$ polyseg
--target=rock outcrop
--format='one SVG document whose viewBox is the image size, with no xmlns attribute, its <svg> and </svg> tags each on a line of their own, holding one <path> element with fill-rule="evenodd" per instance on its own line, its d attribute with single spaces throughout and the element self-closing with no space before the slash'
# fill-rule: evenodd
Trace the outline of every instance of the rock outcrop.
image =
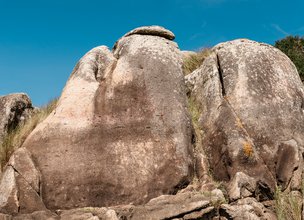
<svg viewBox="0 0 304 220">
<path fill-rule="evenodd" d="M 29 118 L 33 110 L 33 107 L 30 99 L 26 94 L 22 93 L 15 93 L 17 94 L 12 94 L 4 96 L 0 96 L 0 144 L 2 143 L 3 139 L 8 132 L 11 131 L 16 128 L 19 124 L 24 122 L 27 118 Z"/>
<path fill-rule="evenodd" d="M 294 65 L 285 54 L 269 45 L 262 44 L 248 40 L 237 40 L 217 45 L 210 56 L 205 60 L 201 67 L 188 76 L 186 80 L 191 90 L 191 97 L 201 112 L 199 122 L 200 127 L 204 132 L 202 143 L 215 179 L 230 182 L 230 199 L 239 198 L 243 195 L 253 195 L 262 200 L 272 199 L 275 186 L 279 185 L 283 189 L 299 190 L 301 185 L 303 165 L 304 129 L 304 88 Z"/>
<path fill-rule="evenodd" d="M 5 96 L 0 96 L 0 177 L 1 173 L 3 164 L 7 157 L 6 153 L 5 144 L 7 140 L 9 134 L 20 126 L 24 124 L 27 119 L 29 119 L 34 111 L 30 98 L 26 94 L 22 93 L 18 93 L 14 94 L 10 94 Z"/>
<path fill-rule="evenodd" d="M 18 159 L 12 160 L 24 168 L 30 163 L 36 165 L 30 172 L 26 169 L 15 172 L 9 167 L 4 175 L 11 177 L 16 186 L 12 191 L 27 194 L 26 198 L 36 202 L 39 208 L 41 201 L 49 210 L 66 209 L 91 206 L 98 207 L 125 204 L 142 204 L 157 196 L 164 194 L 173 194 L 185 186 L 192 180 L 193 168 L 191 142 L 191 125 L 187 110 L 184 80 L 182 70 L 182 57 L 176 44 L 168 39 L 173 39 L 174 34 L 160 27 L 148 28 L 144 27 L 135 30 L 127 34 L 117 42 L 113 53 L 105 46 L 96 47 L 87 53 L 78 63 L 73 71 L 59 100 L 56 108 L 46 120 L 39 124 L 23 144 L 24 151 L 28 152 L 31 162 Z M 17 173 L 20 177 L 35 176 L 35 184 L 27 180 L 29 190 L 34 192 L 29 196 L 19 185 L 16 177 Z M 34 211 L 27 201 L 21 201 L 19 196 L 19 200 L 14 203 L 21 213 L 28 213 Z M 39 181 L 39 188 L 35 186 Z M 37 194 L 41 199 L 36 199 Z M 7 181 L 5 177 L 1 181 Z M 10 166 L 15 169 L 15 165 Z M 12 197 L 8 196 L 4 200 Z"/>
<path fill-rule="evenodd" d="M 269 220 L 276 219 L 274 193 L 277 185 L 296 199 L 299 207 L 303 206 L 303 197 L 300 191 L 302 182 L 304 138 L 304 89 L 295 67 L 283 53 L 273 47 L 248 40 L 237 40 L 220 44 L 213 48 L 199 68 L 185 77 L 187 90 L 185 86 L 182 65 L 183 59 L 196 58 L 194 53 L 179 51 L 177 44 L 171 41 L 176 37 L 172 32 L 157 26 L 137 28 L 126 34 L 116 42 L 112 51 L 105 46 L 96 47 L 83 56 L 74 69 L 53 112 L 28 136 L 22 147 L 15 151 L 6 166 L 0 180 L 0 219 L 79 220 L 146 220 L 173 219 L 177 220 L 196 219 L 262 219 Z M 29 98 L 23 95 L 0 97 L 0 139 L 28 115 L 32 108 Z M 187 107 L 193 115 L 191 123 Z"/>
</svg>

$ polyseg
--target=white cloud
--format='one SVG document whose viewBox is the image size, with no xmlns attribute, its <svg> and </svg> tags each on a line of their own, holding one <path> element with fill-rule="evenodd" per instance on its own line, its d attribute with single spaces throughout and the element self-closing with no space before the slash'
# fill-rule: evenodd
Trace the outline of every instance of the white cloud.
<svg viewBox="0 0 304 220">
<path fill-rule="evenodd" d="M 277 24 L 271 24 L 272 27 L 277 31 L 282 34 L 286 36 L 290 35 L 290 33 L 289 33 L 283 29 Z"/>
</svg>

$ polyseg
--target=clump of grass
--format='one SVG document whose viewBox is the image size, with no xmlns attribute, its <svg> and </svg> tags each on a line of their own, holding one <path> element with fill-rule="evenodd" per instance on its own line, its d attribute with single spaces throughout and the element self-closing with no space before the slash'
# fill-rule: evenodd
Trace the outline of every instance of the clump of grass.
<svg viewBox="0 0 304 220">
<path fill-rule="evenodd" d="M 202 137 L 201 130 L 199 124 L 199 120 L 201 112 L 198 106 L 195 102 L 195 100 L 191 97 L 189 98 L 188 99 L 188 106 L 189 112 L 191 116 L 191 119 L 195 134 L 196 140 L 196 144 L 197 144 L 201 143 Z"/>
<path fill-rule="evenodd" d="M 36 127 L 42 121 L 55 109 L 58 99 L 54 99 L 49 102 L 49 103 L 33 113 L 29 119 L 24 122 L 24 123 L 19 125 L 14 129 L 8 132 L 3 141 L 3 142 L 0 147 L 0 168 L 5 166 L 13 152 L 21 146 L 29 135 Z"/>
<path fill-rule="evenodd" d="M 300 199 L 302 198 L 299 198 L 291 193 L 282 192 L 282 191 L 280 187 L 276 187 L 275 196 L 275 207 L 276 213 L 278 220 L 283 220 L 287 219 L 294 220 L 301 220 L 302 212 L 302 205 Z"/>
<path fill-rule="evenodd" d="M 196 157 L 200 155 L 206 155 L 203 148 L 202 144 L 203 136 L 203 131 L 201 128 L 199 120 L 201 115 L 201 110 L 193 97 L 188 97 L 188 108 L 191 118 L 194 134 L 193 145 L 194 149 L 194 153 Z M 206 157 L 203 161 L 204 165 L 204 171 L 212 180 L 212 174 L 211 176 L 210 170 L 205 170 L 205 169 L 209 169 L 209 166 Z M 201 181 L 200 177 L 195 177 L 193 180 L 192 184 L 195 185 L 199 185 L 200 181 Z"/>
<path fill-rule="evenodd" d="M 185 57 L 184 61 L 183 62 L 183 69 L 184 75 L 187 75 L 191 73 L 195 70 L 199 68 L 205 59 L 207 57 L 210 55 L 211 51 L 209 48 L 205 48 L 195 54 L 191 54 Z"/>
</svg>

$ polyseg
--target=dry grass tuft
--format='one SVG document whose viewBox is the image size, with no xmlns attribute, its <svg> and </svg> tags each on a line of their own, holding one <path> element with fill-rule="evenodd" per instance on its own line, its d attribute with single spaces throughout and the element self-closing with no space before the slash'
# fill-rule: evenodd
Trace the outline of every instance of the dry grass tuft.
<svg viewBox="0 0 304 220">
<path fill-rule="evenodd" d="M 291 193 L 282 192 L 280 187 L 277 187 L 275 193 L 275 199 L 276 205 L 275 207 L 276 213 L 278 220 L 284 220 L 288 219 L 291 220 L 301 220 L 302 212 L 302 198 Z"/>
<path fill-rule="evenodd" d="M 183 69 L 184 75 L 187 75 L 191 73 L 195 70 L 199 68 L 205 59 L 207 57 L 210 55 L 211 51 L 209 48 L 205 48 L 195 54 L 192 54 L 188 56 L 187 55 L 183 62 Z"/>
<path fill-rule="evenodd" d="M 29 135 L 36 127 L 39 123 L 43 121 L 55 108 L 58 100 L 56 99 L 50 101 L 47 105 L 38 110 L 34 113 L 32 115 L 25 123 L 20 125 L 16 128 L 8 133 L 4 139 L 2 144 L 0 147 L 0 168 L 5 166 L 13 152 L 20 147 L 21 147 L 25 140 Z"/>
</svg>

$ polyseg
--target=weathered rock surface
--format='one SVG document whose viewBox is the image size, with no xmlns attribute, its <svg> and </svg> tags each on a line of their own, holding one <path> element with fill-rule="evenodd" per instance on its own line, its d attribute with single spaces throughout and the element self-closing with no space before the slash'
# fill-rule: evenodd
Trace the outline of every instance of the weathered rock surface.
<svg viewBox="0 0 304 220">
<path fill-rule="evenodd" d="M 23 213 L 30 213 L 37 210 L 29 204 L 36 204 L 36 208 L 44 209 L 40 203 L 41 198 L 47 208 L 53 210 L 92 206 L 97 207 L 125 204 L 142 204 L 159 195 L 175 193 L 190 182 L 193 174 L 193 164 L 191 144 L 191 126 L 187 111 L 187 106 L 182 68 L 182 56 L 176 44 L 168 39 L 173 39 L 173 34 L 169 31 L 156 27 L 149 27 L 134 30 L 118 41 L 113 53 L 103 46 L 92 49 L 79 61 L 69 79 L 55 109 L 47 119 L 37 126 L 23 145 L 33 162 L 26 161 L 15 154 L 10 165 L 7 170 L 13 173 L 11 182 L 21 196 L 15 203 Z M 13 188 L 7 198 L 14 198 Z M 1 181 L 6 182 L 8 178 L 4 177 Z"/>
<path fill-rule="evenodd" d="M 154 25 L 156 26 L 145 26 L 137 28 L 131 31 L 124 35 L 124 37 L 126 37 L 137 34 L 140 35 L 147 35 L 154 36 L 163 37 L 169 40 L 174 40 L 175 38 L 175 37 L 174 33 L 164 28 L 165 27 L 158 26 Z"/>
<path fill-rule="evenodd" d="M 240 220 L 245 219 L 250 219 L 275 220 L 276 218 L 273 212 L 253 198 L 248 198 L 239 200 L 231 204 L 226 204 L 223 194 L 220 190 L 217 189 L 210 192 L 198 192 L 196 191 L 183 193 L 179 193 L 176 195 L 164 195 L 150 200 L 147 204 L 136 206 L 132 205 L 118 206 L 108 208 L 86 207 L 68 210 L 57 210 L 55 213 L 48 210 L 38 211 L 28 214 L 20 214 L 15 216 L 0 214 L 0 219 L 11 220 L 19 220 L 23 219 L 28 220 L 116 220 L 120 219 L 129 220 L 162 220 L 177 219 L 181 220 L 208 219 L 212 220 L 221 219 L 235 219 Z"/>
<path fill-rule="evenodd" d="M 15 93 L 17 94 L 12 94 L 4 96 L 0 96 L 0 145 L 2 142 L 4 137 L 7 133 L 7 132 L 12 130 L 16 128 L 17 127 L 19 123 L 21 123 L 28 118 L 29 118 L 33 110 L 32 104 L 30 99 L 26 94 L 22 93 Z"/>
<path fill-rule="evenodd" d="M 261 203 L 257 202 L 254 198 L 244 198 L 246 199 L 241 199 L 236 202 L 237 203 L 231 204 L 222 204 L 219 211 L 220 216 L 226 217 L 227 219 L 240 220 L 276 220 L 277 218 L 275 214 L 270 210 L 264 207 Z"/>
<path fill-rule="evenodd" d="M 245 174 L 241 172 L 237 172 L 232 180 L 228 186 L 228 194 L 231 201 L 234 201 L 243 198 L 251 196 L 255 193 L 256 187 L 256 180 L 252 177 L 250 177 Z"/>
<path fill-rule="evenodd" d="M 152 199 L 146 204 L 137 206 L 131 205 L 121 206 L 117 206 L 109 208 L 86 207 L 68 210 L 58 210 L 54 213 L 47 210 L 34 212 L 29 214 L 20 214 L 16 216 L 2 215 L 8 219 L 19 219 L 60 220 L 116 220 L 120 219 L 131 220 L 143 219 L 148 220 L 175 219 L 177 218 L 182 219 L 211 219 L 214 217 L 219 216 L 220 205 L 226 201 L 221 190 L 213 190 L 215 191 L 205 193 L 201 192 L 192 192 L 180 193 L 176 195 L 165 195 Z"/>
<path fill-rule="evenodd" d="M 296 69 L 292 62 L 280 51 L 268 45 L 262 44 L 248 40 L 237 40 L 217 45 L 210 56 L 206 59 L 201 67 L 185 78 L 191 91 L 191 95 L 201 112 L 199 123 L 204 133 L 202 142 L 215 178 L 224 181 L 230 181 L 236 178 L 235 175 L 240 172 L 255 179 L 256 185 L 255 196 L 262 200 L 266 200 L 273 197 L 272 192 L 277 184 L 284 188 L 299 189 L 302 171 L 304 138 L 304 89 Z M 238 196 L 233 194 L 232 199 L 241 197 L 240 192 Z M 252 183 L 248 192 L 252 193 Z"/>
<path fill-rule="evenodd" d="M 175 195 L 164 195 L 153 199 L 143 206 L 138 206 L 133 208 L 132 212 L 131 217 L 125 216 L 127 219 L 138 220 L 145 219 L 149 220 L 172 219 L 176 218 L 189 219 L 196 219 L 200 218 L 204 219 L 208 219 L 217 215 L 216 204 L 218 207 L 221 203 L 225 202 L 225 198 L 220 190 L 215 190 L 205 194 L 202 192 L 192 192 L 182 193 Z"/>
<path fill-rule="evenodd" d="M 40 196 L 41 195 L 40 182 L 40 173 L 36 168 L 28 151 L 24 148 L 19 148 L 13 155 L 8 163 L 5 171 L 2 176 L 0 183 L 0 213 L 10 214 L 27 213 L 31 213 L 36 211 L 47 210 Z"/>
</svg>

